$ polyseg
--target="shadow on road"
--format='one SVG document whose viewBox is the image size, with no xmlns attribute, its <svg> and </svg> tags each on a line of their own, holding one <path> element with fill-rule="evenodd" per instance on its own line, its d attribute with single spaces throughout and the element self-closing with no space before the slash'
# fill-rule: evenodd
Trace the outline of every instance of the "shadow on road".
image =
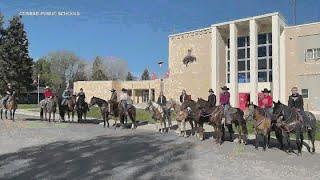
<svg viewBox="0 0 320 180">
<path fill-rule="evenodd" d="M 0 177 L 8 179 L 89 179 L 103 179 L 107 178 L 122 179 L 171 179 L 173 178 L 184 179 L 188 178 L 190 171 L 187 160 L 192 159 L 193 155 L 190 150 L 192 145 L 189 141 L 178 145 L 174 140 L 162 140 L 157 135 L 145 133 L 141 135 L 130 135 L 114 137 L 100 136 L 90 140 L 82 141 L 60 141 L 44 145 L 25 148 L 18 152 L 7 154 L 0 156 Z"/>
</svg>

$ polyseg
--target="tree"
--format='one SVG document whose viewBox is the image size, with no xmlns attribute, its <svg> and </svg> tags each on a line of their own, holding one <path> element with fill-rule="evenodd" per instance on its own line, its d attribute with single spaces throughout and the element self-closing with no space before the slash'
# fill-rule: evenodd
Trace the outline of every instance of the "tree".
<svg viewBox="0 0 320 180">
<path fill-rule="evenodd" d="M 108 80 L 108 78 L 104 71 L 104 65 L 102 61 L 101 57 L 97 56 L 94 61 L 92 67 L 92 80 L 98 80 L 96 81 L 103 80 Z"/>
<path fill-rule="evenodd" d="M 38 75 L 40 75 L 40 86 L 42 87 L 47 85 L 51 86 L 53 85 L 51 77 L 52 74 L 50 68 L 51 64 L 46 59 L 42 58 L 38 59 L 40 60 L 35 61 L 34 65 L 33 74 L 33 79 L 37 79 Z"/>
<path fill-rule="evenodd" d="M 146 68 L 141 76 L 141 80 L 150 80 L 150 77 L 148 69 Z"/>
<path fill-rule="evenodd" d="M 14 16 L 9 22 L 9 27 L 5 30 L 5 34 L 3 38 L 2 57 L 0 64 L 1 68 L 1 76 L 2 80 L 6 83 L 11 83 L 14 85 L 18 92 L 29 90 L 32 88 L 32 73 L 33 59 L 29 57 L 27 33 L 24 30 L 24 26 L 21 20 L 21 16 Z"/>
<path fill-rule="evenodd" d="M 5 69 L 3 67 L 4 59 L 3 61 L 4 53 L 4 40 L 5 30 L 3 26 L 4 22 L 4 17 L 1 13 L 0 11 L 0 88 L 3 88 L 6 82 L 4 80 L 4 75 Z"/>
<path fill-rule="evenodd" d="M 86 66 L 88 65 L 84 62 L 83 61 L 79 62 L 79 63 L 73 79 L 74 83 L 76 81 L 84 81 L 88 80 L 88 75 L 86 71 Z"/>
<path fill-rule="evenodd" d="M 129 73 L 128 71 L 126 78 L 127 81 L 131 81 L 135 80 L 135 78 L 130 71 Z"/>
</svg>

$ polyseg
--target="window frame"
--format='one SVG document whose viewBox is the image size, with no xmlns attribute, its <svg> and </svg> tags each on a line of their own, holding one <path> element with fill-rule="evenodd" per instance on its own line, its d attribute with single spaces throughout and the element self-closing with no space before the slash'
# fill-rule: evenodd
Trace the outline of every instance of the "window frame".
<svg viewBox="0 0 320 180">
<path fill-rule="evenodd" d="M 305 88 L 301 89 L 301 95 L 303 98 L 304 99 L 309 99 L 309 94 L 310 96 L 309 89 L 308 88 Z M 305 93 L 303 93 L 303 89 L 304 90 L 308 91 Z"/>
</svg>

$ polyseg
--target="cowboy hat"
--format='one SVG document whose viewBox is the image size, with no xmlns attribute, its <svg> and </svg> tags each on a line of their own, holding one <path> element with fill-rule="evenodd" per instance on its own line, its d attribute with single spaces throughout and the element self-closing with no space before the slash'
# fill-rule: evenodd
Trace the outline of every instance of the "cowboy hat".
<svg viewBox="0 0 320 180">
<path fill-rule="evenodd" d="M 11 86 L 13 84 L 9 83 L 8 82 L 7 86 Z"/>
<path fill-rule="evenodd" d="M 269 90 L 266 88 L 265 88 L 260 92 L 265 93 L 271 93 L 271 90 Z"/>
<path fill-rule="evenodd" d="M 128 90 L 124 88 L 123 87 L 121 91 L 126 92 Z"/>
<path fill-rule="evenodd" d="M 222 90 L 228 90 L 230 89 L 226 86 L 221 87 Z"/>
<path fill-rule="evenodd" d="M 113 92 L 117 91 L 113 88 L 109 91 Z"/>
<path fill-rule="evenodd" d="M 46 86 L 45 89 L 49 89 L 49 86 Z"/>
<path fill-rule="evenodd" d="M 208 92 L 210 92 L 214 93 L 213 89 L 211 87 Z"/>
</svg>

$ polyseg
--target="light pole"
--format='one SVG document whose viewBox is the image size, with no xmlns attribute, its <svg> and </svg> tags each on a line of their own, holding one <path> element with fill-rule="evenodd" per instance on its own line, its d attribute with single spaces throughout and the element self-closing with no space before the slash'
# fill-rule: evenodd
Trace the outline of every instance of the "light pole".
<svg viewBox="0 0 320 180">
<path fill-rule="evenodd" d="M 160 79 L 160 93 L 163 94 L 163 79 L 162 70 L 161 72 L 162 68 L 162 65 L 165 63 L 163 61 L 159 61 L 158 64 L 160 68 L 160 75 L 159 73 Z"/>
<path fill-rule="evenodd" d="M 40 74 L 38 74 L 37 79 L 37 90 L 38 92 L 37 91 L 38 95 L 38 104 L 40 104 Z"/>
</svg>

